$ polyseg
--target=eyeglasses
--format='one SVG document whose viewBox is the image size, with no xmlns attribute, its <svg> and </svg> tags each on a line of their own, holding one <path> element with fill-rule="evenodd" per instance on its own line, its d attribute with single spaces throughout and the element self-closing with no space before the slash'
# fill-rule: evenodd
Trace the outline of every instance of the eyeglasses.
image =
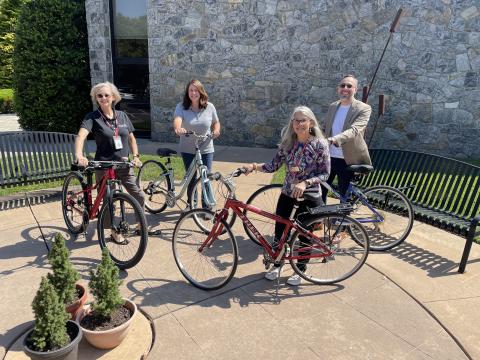
<svg viewBox="0 0 480 360">
<path fill-rule="evenodd" d="M 339 87 L 344 88 L 349 88 L 349 89 L 353 87 L 353 86 L 354 85 L 350 84 L 343 83 L 339 85 Z"/>
<path fill-rule="evenodd" d="M 108 94 L 97 94 L 96 97 L 101 99 L 102 98 L 108 98 L 112 95 Z"/>
<path fill-rule="evenodd" d="M 292 122 L 295 122 L 297 124 L 303 124 L 309 121 L 310 120 L 306 118 L 302 119 L 294 119 L 296 118 L 292 119 Z"/>
</svg>

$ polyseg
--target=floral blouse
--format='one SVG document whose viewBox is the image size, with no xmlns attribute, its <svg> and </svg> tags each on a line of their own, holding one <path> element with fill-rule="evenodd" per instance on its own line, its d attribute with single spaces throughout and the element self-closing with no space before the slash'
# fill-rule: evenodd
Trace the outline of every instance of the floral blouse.
<svg viewBox="0 0 480 360">
<path fill-rule="evenodd" d="M 330 158 L 328 142 L 324 139 L 317 138 L 311 140 L 304 144 L 296 141 L 291 150 L 287 152 L 280 148 L 277 152 L 272 160 L 262 166 L 262 171 L 269 173 L 274 172 L 280 168 L 284 162 L 286 165 L 286 175 L 282 191 L 286 196 L 291 196 L 293 185 L 308 179 L 310 184 L 309 189 L 316 187 L 321 194 L 320 180 L 326 181 L 330 173 Z"/>
</svg>

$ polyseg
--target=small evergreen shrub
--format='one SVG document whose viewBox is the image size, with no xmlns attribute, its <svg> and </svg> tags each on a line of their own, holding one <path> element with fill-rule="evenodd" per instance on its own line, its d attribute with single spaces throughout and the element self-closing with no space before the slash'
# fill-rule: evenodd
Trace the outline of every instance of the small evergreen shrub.
<svg viewBox="0 0 480 360">
<path fill-rule="evenodd" d="M 80 122 L 92 108 L 89 95 L 90 83 L 89 55 L 85 11 L 85 2 L 80 0 L 36 0 L 25 3 L 21 8 L 16 28 L 13 61 L 15 109 L 21 126 L 24 130 L 53 131 L 72 133 L 78 132 Z"/>
<path fill-rule="evenodd" d="M 102 260 L 101 262 L 95 271 L 90 270 L 90 279 L 89 286 L 95 299 L 93 305 L 93 309 L 94 313 L 106 318 L 110 317 L 112 313 L 123 305 L 124 301 L 121 296 L 119 288 L 121 281 L 119 278 L 119 270 L 118 268 L 110 257 L 108 249 L 104 248 L 102 252 Z"/>
<path fill-rule="evenodd" d="M 32 303 L 32 307 L 35 317 L 35 324 L 34 329 L 28 340 L 29 346 L 32 350 L 39 351 L 50 351 L 58 349 L 65 346 L 70 342 L 70 338 L 67 332 L 66 323 L 70 316 L 66 313 L 64 304 L 59 299 L 53 286 L 47 277 L 42 277 L 40 287 Z"/>
<path fill-rule="evenodd" d="M 54 287 L 59 297 L 60 302 L 67 304 L 71 303 L 77 299 L 77 294 L 75 285 L 80 277 L 78 273 L 74 268 L 70 260 L 70 253 L 65 244 L 65 240 L 61 233 L 56 233 L 53 245 L 48 255 L 48 259 L 52 267 L 53 273 L 49 273 L 47 276 Z"/>
</svg>

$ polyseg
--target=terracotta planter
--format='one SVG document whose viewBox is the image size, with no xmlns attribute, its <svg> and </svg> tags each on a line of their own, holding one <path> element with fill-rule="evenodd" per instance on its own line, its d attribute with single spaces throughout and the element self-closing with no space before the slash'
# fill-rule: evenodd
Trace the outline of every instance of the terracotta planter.
<svg viewBox="0 0 480 360">
<path fill-rule="evenodd" d="M 29 331 L 27 335 L 24 339 L 23 345 L 23 349 L 27 356 L 34 360 L 42 360 L 46 359 L 53 360 L 58 360 L 62 359 L 67 360 L 78 360 L 78 345 L 82 338 L 82 329 L 76 322 L 69 320 L 67 323 L 67 328 L 71 338 L 71 342 L 66 346 L 54 351 L 42 352 L 31 350 L 27 345 L 27 340 L 33 330 Z"/>
<path fill-rule="evenodd" d="M 102 331 L 94 331 L 86 329 L 80 325 L 86 340 L 94 347 L 100 349 L 112 349 L 119 345 L 127 335 L 131 323 L 137 312 L 136 304 L 125 298 L 125 302 L 124 306 L 128 308 L 132 313 L 131 318 L 123 324 L 113 329 Z M 79 311 L 76 320 L 80 324 L 83 317 L 92 312 L 89 304 L 83 308 L 83 311 Z"/>
<path fill-rule="evenodd" d="M 87 300 L 87 293 L 86 288 L 82 285 L 78 284 L 74 285 L 76 286 L 77 292 L 82 293 L 81 297 L 71 304 L 66 306 L 66 310 L 71 316 L 71 320 L 75 320 L 78 312 L 85 304 Z"/>
</svg>

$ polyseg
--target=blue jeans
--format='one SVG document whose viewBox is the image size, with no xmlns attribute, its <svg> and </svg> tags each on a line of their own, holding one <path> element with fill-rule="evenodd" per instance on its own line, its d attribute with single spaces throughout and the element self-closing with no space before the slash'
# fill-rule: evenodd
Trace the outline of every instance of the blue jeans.
<svg viewBox="0 0 480 360">
<path fill-rule="evenodd" d="M 213 153 L 202 154 L 202 161 L 204 165 L 208 168 L 209 172 L 211 172 L 213 160 L 213 157 L 214 153 L 212 152 Z M 192 162 L 195 158 L 195 154 L 185 153 L 182 152 L 181 154 L 184 164 L 185 170 L 188 170 L 189 167 Z M 196 174 L 195 174 L 188 186 L 187 193 L 187 201 L 189 205 L 190 203 L 190 195 L 195 182 L 197 178 Z"/>
</svg>

